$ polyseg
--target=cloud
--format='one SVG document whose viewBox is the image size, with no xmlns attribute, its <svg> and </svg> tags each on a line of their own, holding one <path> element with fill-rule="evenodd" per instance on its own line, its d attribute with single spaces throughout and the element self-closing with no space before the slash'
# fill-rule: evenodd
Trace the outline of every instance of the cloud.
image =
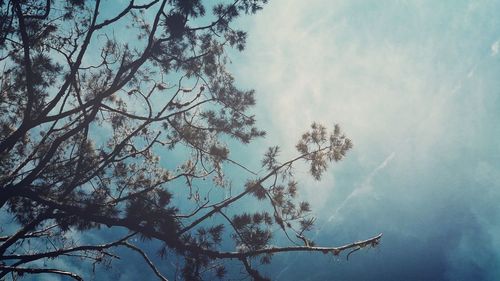
<svg viewBox="0 0 500 281">
<path fill-rule="evenodd" d="M 491 46 L 491 56 L 495 56 L 499 53 L 500 47 L 500 40 L 498 40 L 494 42 Z"/>
<path fill-rule="evenodd" d="M 425 145 L 431 145 L 433 140 L 443 134 L 446 124 L 443 118 L 450 111 L 449 100 L 460 88 L 460 81 L 470 73 L 471 65 L 449 68 L 435 65 L 436 48 L 445 47 L 446 42 L 419 39 L 428 33 L 426 20 L 419 13 L 399 15 L 401 9 L 419 11 L 423 7 L 415 4 L 388 5 L 388 10 L 375 3 L 367 8 L 355 10 L 363 6 L 361 2 L 337 1 L 333 2 L 315 1 L 294 3 L 283 8 L 283 3 L 273 1 L 255 20 L 254 28 L 249 31 L 249 44 L 240 68 L 236 69 L 240 81 L 256 87 L 258 100 L 262 114 L 256 116 L 266 116 L 266 127 L 270 144 L 282 144 L 283 158 L 294 155 L 295 151 L 293 146 L 300 135 L 312 122 L 317 121 L 331 127 L 335 123 L 339 123 L 354 142 L 354 150 L 347 156 L 356 158 L 359 170 L 364 171 L 376 165 L 377 160 L 390 154 L 404 140 L 415 137 L 415 130 L 421 128 Z M 335 192 L 335 184 L 333 175 L 328 175 L 325 182 L 316 185 L 312 196 L 316 207 L 321 209 L 327 194 Z M 391 24 L 406 15 L 405 22 L 414 29 L 411 34 L 404 30 L 395 29 Z M 326 12 L 324 6 L 330 7 Z"/>
<path fill-rule="evenodd" d="M 488 175 L 499 175 L 500 171 L 487 168 L 500 165 L 498 158 L 490 155 L 500 153 L 500 148 L 494 140 L 500 138 L 500 131 L 493 125 L 500 117 L 497 110 L 500 100 L 495 96 L 500 85 L 497 81 L 498 63 L 484 52 L 485 48 L 491 46 L 491 55 L 496 56 L 500 50 L 500 41 L 491 44 L 491 38 L 498 36 L 500 21 L 493 11 L 499 8 L 500 3 L 490 2 L 475 6 L 465 2 L 397 1 L 393 2 L 368 1 L 316 1 L 288 3 L 274 1 L 253 21 L 244 66 L 235 71 L 244 84 L 256 87 L 258 102 L 267 121 L 268 142 L 284 144 L 283 153 L 292 155 L 294 141 L 314 120 L 326 124 L 340 123 L 354 143 L 354 148 L 344 161 L 335 165 L 332 172 L 319 184 L 307 180 L 302 173 L 306 197 L 317 212 L 320 232 L 316 236 L 319 243 L 337 243 L 384 231 L 385 235 L 378 260 L 358 265 L 344 265 L 334 268 L 319 261 L 317 266 L 301 265 L 299 257 L 284 258 L 277 277 L 300 279 L 299 268 L 310 274 L 303 280 L 363 280 L 359 272 L 363 271 L 372 280 L 423 280 L 467 280 L 459 276 L 478 277 L 473 280 L 494 280 L 499 276 L 487 258 L 496 262 L 498 255 L 494 250 L 500 243 L 500 228 L 496 214 L 500 185 Z M 478 247 L 484 254 L 469 258 L 474 251 L 474 237 L 485 246 Z M 473 275 L 475 269 L 483 270 L 485 274 Z M 433 255 L 425 260 L 420 257 Z"/>
<path fill-rule="evenodd" d="M 365 195 L 372 193 L 374 188 L 372 184 L 372 180 L 374 176 L 387 166 L 389 162 L 393 159 L 396 154 L 395 152 L 392 152 L 386 159 L 369 174 L 361 185 L 353 190 L 341 204 L 337 207 L 333 213 L 327 220 L 329 223 L 338 218 L 339 213 L 345 205 L 349 203 L 349 199 L 350 200 L 358 196 Z"/>
</svg>

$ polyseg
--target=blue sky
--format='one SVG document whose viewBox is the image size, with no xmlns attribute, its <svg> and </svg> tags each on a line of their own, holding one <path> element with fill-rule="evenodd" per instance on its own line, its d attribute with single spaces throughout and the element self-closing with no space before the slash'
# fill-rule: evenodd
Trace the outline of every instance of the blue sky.
<svg viewBox="0 0 500 281">
<path fill-rule="evenodd" d="M 261 124 L 269 133 L 262 146 L 280 144 L 285 155 L 293 155 L 295 142 L 313 120 L 330 126 L 339 122 L 354 142 L 354 148 L 345 160 L 334 166 L 321 182 L 315 182 L 299 172 L 302 195 L 311 201 L 318 220 L 315 236 L 319 243 L 335 245 L 384 232 L 383 242 L 379 248 L 354 254 L 349 262 L 316 255 L 286 255 L 274 259 L 273 266 L 266 268 L 268 274 L 279 280 L 500 280 L 500 274 L 500 169 L 500 53 L 500 1 L 273 1 L 257 16 L 244 19 L 240 23 L 249 33 L 247 50 L 233 59 L 232 69 L 241 85 L 257 89 L 256 113 Z M 247 149 L 261 149 L 258 145 Z"/>
</svg>

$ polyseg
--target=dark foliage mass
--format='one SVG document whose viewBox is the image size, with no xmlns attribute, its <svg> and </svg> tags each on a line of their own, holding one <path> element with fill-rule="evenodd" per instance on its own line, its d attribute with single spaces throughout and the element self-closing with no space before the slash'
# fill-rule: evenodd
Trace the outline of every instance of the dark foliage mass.
<svg viewBox="0 0 500 281">
<path fill-rule="evenodd" d="M 293 176 L 293 166 L 299 160 L 307 162 L 313 177 L 319 179 L 330 161 L 340 161 L 352 145 L 336 125 L 331 135 L 322 125 L 314 124 L 297 144 L 298 156 L 286 162 L 279 161 L 279 147 L 270 148 L 263 158 L 264 175 L 252 174 L 249 168 L 231 158 L 228 144 L 247 143 L 265 134 L 255 126 L 255 118 L 248 111 L 255 103 L 253 90 L 238 90 L 231 75 L 226 69 L 228 48 L 244 50 L 246 33 L 232 28 L 231 24 L 238 16 L 258 12 L 266 0 L 240 0 L 222 3 L 173 0 L 132 1 L 120 7 L 99 1 L 1 0 L 0 5 L 0 98 L 0 210 L 7 223 L 0 230 L 0 278 L 16 279 L 32 274 L 57 274 L 80 280 L 84 279 L 69 268 L 58 268 L 54 260 L 77 258 L 92 265 L 108 264 L 118 257 L 114 250 L 122 248 L 137 252 L 160 280 L 166 280 L 163 274 L 189 280 L 224 278 L 228 273 L 226 260 L 238 260 L 248 277 L 257 280 L 266 280 L 253 266 L 257 263 L 269 263 L 275 253 L 291 251 L 315 251 L 337 255 L 344 250 L 376 245 L 381 236 L 340 247 L 317 247 L 305 234 L 313 227 L 314 219 L 309 215 L 310 205 L 297 199 L 298 185 Z M 156 254 L 164 258 L 171 255 L 183 257 L 176 272 L 161 273 L 146 250 L 131 242 L 134 236 L 160 241 L 162 245 Z M 110 229 L 127 235 L 99 244 L 71 239 L 70 233 L 92 231 Z M 222 196 L 230 188 L 222 167 L 232 164 L 251 176 L 248 182 L 233 186 L 231 196 Z M 274 245 L 277 233 L 285 237 L 288 244 L 280 247 Z M 244 209 L 252 199 L 261 206 L 258 211 Z M 194 184 L 206 180 L 203 185 Z"/>
</svg>

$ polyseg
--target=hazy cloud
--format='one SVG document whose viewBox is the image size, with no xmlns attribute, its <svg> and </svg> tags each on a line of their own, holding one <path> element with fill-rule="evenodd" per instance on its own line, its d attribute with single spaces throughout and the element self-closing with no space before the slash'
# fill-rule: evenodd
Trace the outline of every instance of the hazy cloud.
<svg viewBox="0 0 500 281">
<path fill-rule="evenodd" d="M 496 56 L 498 53 L 500 49 L 500 40 L 498 40 L 494 42 L 491 46 L 491 56 Z"/>
<path fill-rule="evenodd" d="M 447 2 L 423 1 L 274 1 L 260 14 L 252 20 L 248 48 L 235 71 L 242 84 L 256 88 L 262 122 L 269 132 L 268 142 L 284 144 L 284 154 L 293 155 L 295 140 L 314 120 L 326 124 L 340 123 L 354 143 L 354 148 L 345 161 L 336 165 L 324 181 L 318 184 L 300 175 L 304 187 L 302 194 L 311 201 L 319 217 L 320 230 L 316 240 L 323 244 L 338 244 L 384 231 L 383 244 L 377 253 L 359 254 L 356 262 L 333 264 L 331 259 L 320 259 L 313 265 L 303 263 L 300 256 L 278 258 L 273 272 L 282 280 L 460 280 L 497 280 L 500 274 L 493 264 L 499 260 L 500 226 L 497 214 L 500 191 L 499 170 L 491 168 L 500 165 L 500 146 L 495 140 L 500 137 L 498 106 L 500 102 L 498 97 L 500 65 L 483 50 L 490 48 L 492 57 L 498 54 L 500 41 L 490 44 L 498 35 L 500 20 L 494 11 L 500 9 L 500 2 L 494 1 L 472 4 L 466 1 Z"/>
</svg>

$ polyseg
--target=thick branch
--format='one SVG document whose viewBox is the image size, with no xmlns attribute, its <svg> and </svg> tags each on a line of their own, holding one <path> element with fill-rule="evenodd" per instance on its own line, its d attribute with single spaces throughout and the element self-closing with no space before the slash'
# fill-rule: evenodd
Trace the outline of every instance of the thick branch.
<svg viewBox="0 0 500 281">
<path fill-rule="evenodd" d="M 35 192 L 30 192 L 30 198 L 41 203 L 68 213 L 72 215 L 80 216 L 87 220 L 107 225 L 108 227 L 115 226 L 120 226 L 131 230 L 136 231 L 165 242 L 169 245 L 180 250 L 184 250 L 204 255 L 215 258 L 224 259 L 240 259 L 265 254 L 273 254 L 283 252 L 321 252 L 325 254 L 330 253 L 337 255 L 346 249 L 361 248 L 368 246 L 375 246 L 379 244 L 382 234 L 376 236 L 368 239 L 337 247 L 323 247 L 301 246 L 279 247 L 272 247 L 243 252 L 222 252 L 205 249 L 195 245 L 185 244 L 180 244 L 175 237 L 170 237 L 154 229 L 139 225 L 131 222 L 125 219 L 108 217 L 104 216 L 90 214 L 83 212 L 81 208 L 77 207 L 64 205 L 45 199 L 40 198 Z M 221 208 L 214 208 L 218 210 Z"/>
<path fill-rule="evenodd" d="M 0 244 L 0 256 L 2 256 L 9 247 L 33 229 L 41 222 L 45 219 L 48 212 L 45 213 L 40 215 L 22 228 L 16 233 L 8 238 L 1 246 Z"/>
</svg>

